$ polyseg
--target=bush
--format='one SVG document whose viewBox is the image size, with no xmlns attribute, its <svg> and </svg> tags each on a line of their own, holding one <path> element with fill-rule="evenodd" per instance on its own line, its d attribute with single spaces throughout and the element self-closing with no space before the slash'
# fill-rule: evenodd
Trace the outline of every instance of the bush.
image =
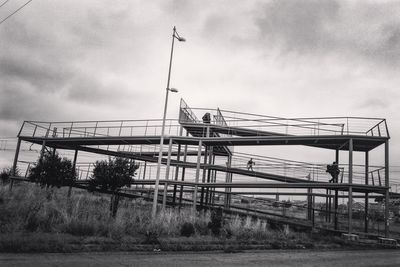
<svg viewBox="0 0 400 267">
<path fill-rule="evenodd" d="M 13 167 L 6 167 L 8 168 L 3 168 L 3 169 L 0 173 L 0 180 L 1 180 L 3 184 L 7 184 L 10 180 L 10 176 L 12 176 L 13 174 Z M 16 176 L 19 176 L 20 170 L 19 172 L 18 168 L 17 168 L 14 175 Z"/>
<path fill-rule="evenodd" d="M 121 158 L 120 157 L 112 158 L 110 157 L 108 161 L 104 160 L 100 161 L 96 161 L 94 166 L 93 173 L 92 177 L 89 182 L 90 189 L 96 189 L 106 191 L 116 191 L 125 186 L 130 187 L 134 176 L 136 171 L 139 167 L 135 162 L 129 159 Z"/>
<path fill-rule="evenodd" d="M 237 216 L 230 220 L 226 226 L 227 234 L 229 233 L 234 236 L 235 236 L 237 240 L 245 241 L 253 239 L 254 240 L 263 240 L 263 241 L 271 239 L 271 233 L 268 231 L 266 222 L 264 222 L 258 219 L 254 220 L 249 216 L 243 219 Z"/>
<path fill-rule="evenodd" d="M 43 187 L 52 187 L 54 186 L 59 187 L 73 184 L 76 178 L 75 170 L 72 165 L 71 161 L 66 158 L 62 158 L 56 153 L 52 153 L 48 151 L 43 153 L 43 157 L 39 157 L 38 161 L 34 167 L 30 169 L 29 176 L 28 178 L 33 182 L 40 184 Z"/>
<path fill-rule="evenodd" d="M 79 236 L 91 236 L 95 234 L 96 230 L 94 224 L 90 222 L 84 221 L 75 220 L 71 220 L 70 222 L 66 224 L 62 227 L 62 231 L 69 234 Z"/>
<path fill-rule="evenodd" d="M 147 231 L 145 235 L 146 238 L 145 239 L 143 243 L 144 244 L 159 245 L 160 243 L 158 239 L 158 234 L 156 232 L 148 231 Z"/>
<path fill-rule="evenodd" d="M 135 164 L 133 160 L 118 157 L 114 158 L 110 157 L 108 161 L 105 160 L 101 161 L 96 161 L 94 168 L 92 177 L 89 182 L 89 191 L 99 190 L 102 191 L 112 191 L 113 195 L 111 196 L 110 209 L 110 216 L 115 217 L 118 209 L 118 205 L 120 197 L 117 193 L 121 188 L 125 186 L 130 187 L 134 177 L 135 173 L 139 166 Z"/>
<path fill-rule="evenodd" d="M 221 208 L 216 209 L 212 210 L 211 215 L 211 220 L 208 224 L 208 226 L 211 230 L 211 231 L 215 236 L 219 236 L 220 234 L 221 229 L 223 220 L 223 212 Z"/>
<path fill-rule="evenodd" d="M 180 232 L 181 236 L 189 237 L 195 233 L 195 229 L 193 224 L 189 222 L 185 222 L 182 226 Z"/>
<path fill-rule="evenodd" d="M 209 235 L 210 231 L 210 229 L 208 227 L 208 223 L 205 221 L 200 220 L 196 220 L 195 225 L 194 223 L 195 231 L 196 233 L 200 235 Z"/>
</svg>

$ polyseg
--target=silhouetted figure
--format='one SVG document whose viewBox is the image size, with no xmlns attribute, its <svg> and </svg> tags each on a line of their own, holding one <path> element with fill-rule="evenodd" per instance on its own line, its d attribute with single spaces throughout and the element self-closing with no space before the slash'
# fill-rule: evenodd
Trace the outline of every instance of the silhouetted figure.
<svg viewBox="0 0 400 267">
<path fill-rule="evenodd" d="M 250 172 L 250 170 L 253 171 L 255 171 L 253 169 L 253 165 L 255 165 L 255 163 L 251 157 L 247 164 L 247 168 Z"/>
<path fill-rule="evenodd" d="M 202 118 L 204 124 L 205 123 L 209 123 L 207 124 L 211 123 L 211 114 L 208 112 L 204 114 Z"/>
<path fill-rule="evenodd" d="M 333 178 L 329 180 L 330 183 L 335 182 L 337 183 L 338 181 L 338 177 L 340 173 L 340 170 L 338 164 L 335 162 L 334 161 L 331 165 L 327 165 L 327 169 L 326 172 L 328 172 L 332 177 Z"/>
</svg>

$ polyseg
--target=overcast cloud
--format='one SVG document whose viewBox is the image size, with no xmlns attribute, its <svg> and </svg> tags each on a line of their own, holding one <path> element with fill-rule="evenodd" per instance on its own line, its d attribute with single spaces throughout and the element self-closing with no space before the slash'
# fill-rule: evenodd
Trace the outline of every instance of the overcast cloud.
<svg viewBox="0 0 400 267">
<path fill-rule="evenodd" d="M 286 0 L 264 1 L 188 1 L 184 0 L 168 1 L 76 1 L 34 0 L 31 4 L 0 26 L 0 136 L 15 136 L 23 120 L 61 120 L 161 118 L 167 74 L 172 26 L 176 25 L 179 32 L 188 41 L 176 45 L 171 84 L 181 91 L 170 99 L 169 117 L 176 117 L 180 96 L 193 106 L 227 109 L 285 117 L 320 116 L 370 116 L 387 118 L 392 135 L 391 162 L 398 165 L 400 153 L 399 101 L 400 31 L 400 1 L 342 1 L 326 0 L 294 1 Z M 20 0 L 14 0 L 0 8 L 0 19 L 5 17 L 25 2 Z"/>
</svg>

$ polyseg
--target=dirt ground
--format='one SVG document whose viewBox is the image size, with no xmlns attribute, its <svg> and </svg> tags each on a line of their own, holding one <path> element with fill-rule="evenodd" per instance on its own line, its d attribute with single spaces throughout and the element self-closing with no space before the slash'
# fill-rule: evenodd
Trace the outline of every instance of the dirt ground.
<svg viewBox="0 0 400 267">
<path fill-rule="evenodd" d="M 33 266 L 37 267 L 44 266 L 152 266 L 161 266 L 165 267 L 172 266 L 320 266 L 399 266 L 400 262 L 400 250 L 387 250 L 346 250 L 328 251 L 306 250 L 280 250 L 258 251 L 235 253 L 222 253 L 218 252 L 212 253 L 167 253 L 161 252 L 143 253 L 115 252 L 93 253 L 80 253 L 62 254 L 58 253 L 36 254 L 0 254 L 0 266 Z"/>
</svg>

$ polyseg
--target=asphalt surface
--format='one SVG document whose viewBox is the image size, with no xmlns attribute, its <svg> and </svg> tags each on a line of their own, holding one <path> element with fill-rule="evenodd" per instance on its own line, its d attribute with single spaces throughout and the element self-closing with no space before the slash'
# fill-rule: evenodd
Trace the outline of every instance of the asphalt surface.
<svg viewBox="0 0 400 267">
<path fill-rule="evenodd" d="M 380 266 L 400 266 L 400 250 L 387 250 L 353 250 L 331 251 L 299 250 L 276 250 L 243 252 L 239 253 L 224 253 L 218 252 L 212 253 L 205 253 L 201 252 L 197 253 L 154 252 L 150 253 L 126 252 L 81 253 L 62 254 L 58 253 L 30 254 L 0 254 L 0 266 L 4 267 L 11 266 L 72 266 L 76 267 L 81 266 L 160 266 L 164 267 L 173 266 L 282 266 Z"/>
</svg>

